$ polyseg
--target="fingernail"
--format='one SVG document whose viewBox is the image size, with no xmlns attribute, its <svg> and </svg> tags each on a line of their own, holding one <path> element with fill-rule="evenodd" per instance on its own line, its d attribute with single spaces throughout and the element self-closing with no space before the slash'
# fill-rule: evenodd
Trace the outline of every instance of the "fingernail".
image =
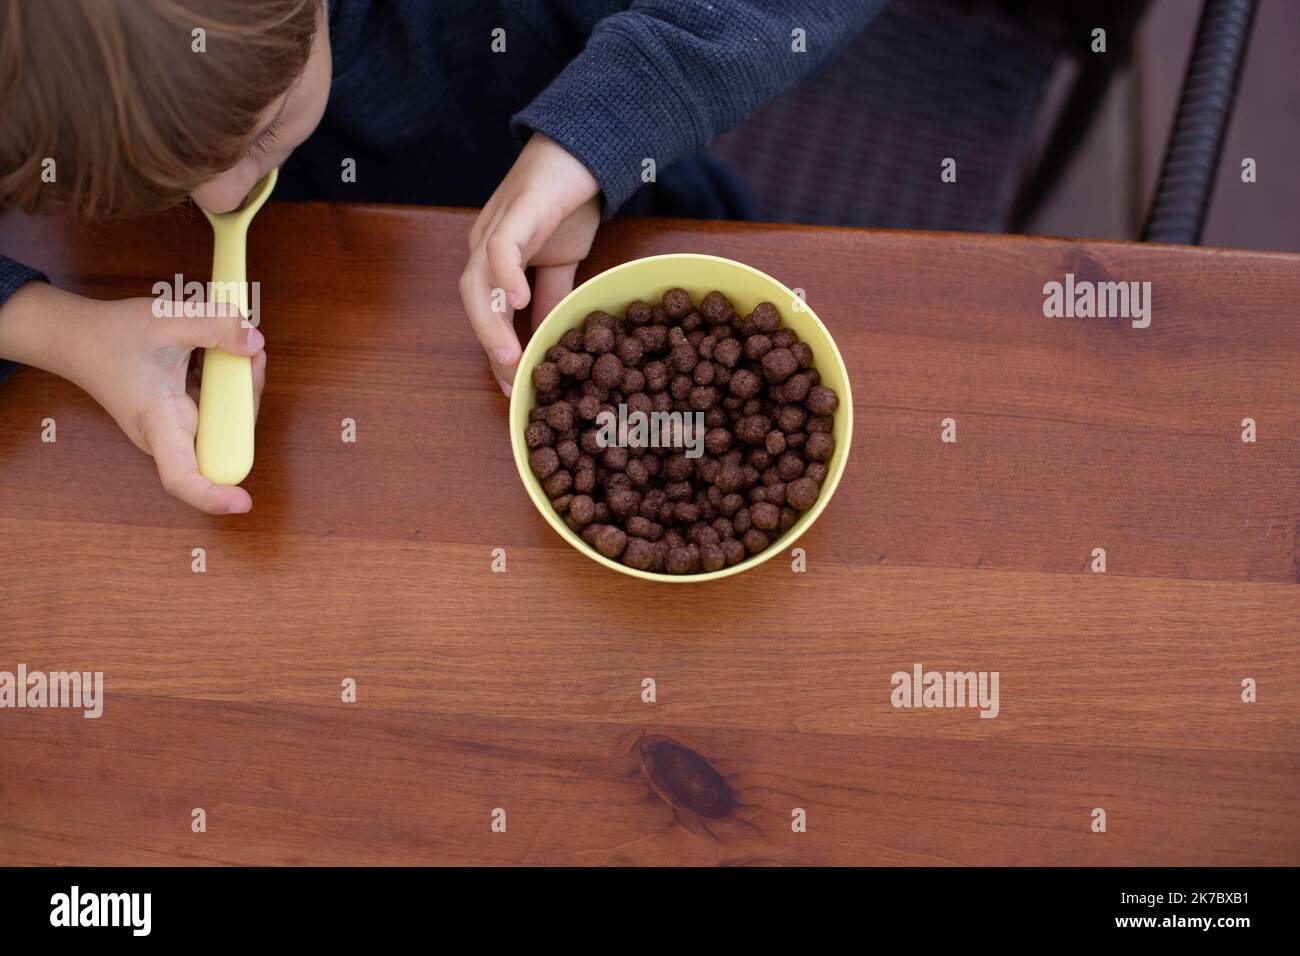
<svg viewBox="0 0 1300 956">
<path fill-rule="evenodd" d="M 264 335 L 256 328 L 249 328 L 247 336 L 247 343 L 249 348 L 254 351 L 262 349 L 265 343 Z"/>
<path fill-rule="evenodd" d="M 493 355 L 498 364 L 505 365 L 511 365 L 514 358 L 513 350 L 505 347 L 493 349 Z"/>
<path fill-rule="evenodd" d="M 498 377 L 497 381 L 503 393 L 506 397 L 510 397 L 512 393 L 512 386 Z"/>
<path fill-rule="evenodd" d="M 251 503 L 248 507 L 241 504 L 233 504 L 228 509 L 227 514 L 243 514 L 248 512 L 251 507 Z"/>
</svg>

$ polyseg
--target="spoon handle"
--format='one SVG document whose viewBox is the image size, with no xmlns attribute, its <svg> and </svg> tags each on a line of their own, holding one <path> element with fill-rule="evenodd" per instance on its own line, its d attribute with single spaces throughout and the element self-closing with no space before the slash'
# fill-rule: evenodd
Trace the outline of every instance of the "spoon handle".
<svg viewBox="0 0 1300 956">
<path fill-rule="evenodd" d="M 236 485 L 251 471 L 254 453 L 254 409 L 251 361 L 248 357 L 232 355 L 217 348 L 205 349 L 202 369 L 196 447 L 198 471 L 216 485 Z M 211 301 L 236 305 L 245 317 L 249 315 L 245 259 L 247 222 L 219 222 L 214 220 L 214 249 Z"/>
</svg>

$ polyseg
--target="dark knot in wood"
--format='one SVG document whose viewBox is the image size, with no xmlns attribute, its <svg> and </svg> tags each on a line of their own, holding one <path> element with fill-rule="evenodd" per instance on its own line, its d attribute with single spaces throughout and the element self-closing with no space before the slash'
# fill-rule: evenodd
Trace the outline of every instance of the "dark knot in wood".
<svg viewBox="0 0 1300 956">
<path fill-rule="evenodd" d="M 723 776 L 700 754 L 668 737 L 658 736 L 644 736 L 634 745 L 641 772 L 652 789 L 676 811 L 689 813 L 710 819 L 718 819 L 727 815 L 738 805 L 735 796 Z"/>
</svg>

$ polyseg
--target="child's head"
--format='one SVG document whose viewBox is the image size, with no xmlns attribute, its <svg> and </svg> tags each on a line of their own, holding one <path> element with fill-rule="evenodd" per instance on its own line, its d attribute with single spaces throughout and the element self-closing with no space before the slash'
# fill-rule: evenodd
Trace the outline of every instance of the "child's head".
<svg viewBox="0 0 1300 956">
<path fill-rule="evenodd" d="M 220 212 L 236 207 L 253 184 L 311 134 L 324 110 L 332 73 L 323 0 L 0 0 L 0 208 L 19 207 L 32 211 L 57 210 L 92 216 L 155 212 L 172 206 L 189 194 L 204 208 Z"/>
</svg>

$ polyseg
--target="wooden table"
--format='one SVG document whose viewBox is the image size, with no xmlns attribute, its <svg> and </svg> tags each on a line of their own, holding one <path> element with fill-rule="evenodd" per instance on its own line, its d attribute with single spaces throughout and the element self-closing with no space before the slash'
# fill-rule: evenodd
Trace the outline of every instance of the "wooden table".
<svg viewBox="0 0 1300 956">
<path fill-rule="evenodd" d="M 470 212 L 271 203 L 251 230 L 252 277 L 261 279 L 269 361 L 248 516 L 211 520 L 166 497 L 146 457 L 75 387 L 28 369 L 0 389 L 0 668 L 103 670 L 106 711 L 97 721 L 71 711 L 0 710 L 0 863 L 487 864 L 1294 864 L 1300 861 L 1300 439 L 1300 257 L 1086 242 L 654 221 L 617 222 L 603 231 L 583 275 L 644 254 L 688 250 L 736 257 L 802 289 L 836 336 L 853 379 L 856 431 L 845 480 L 805 539 L 807 573 L 778 557 L 750 573 L 698 588 L 647 584 L 605 571 L 564 544 L 535 512 L 514 472 L 504 410 L 456 297 Z M 198 216 L 82 228 L 0 218 L 0 248 L 91 296 L 148 295 L 154 280 L 208 275 L 209 229 Z M 1153 282 L 1153 323 L 1043 318 L 1043 285 L 1064 276 Z M 1000 713 L 891 707 L 892 673 L 924 668 L 1000 672 Z M 57 444 L 40 442 L 43 418 L 57 419 Z M 356 419 L 357 443 L 340 441 L 341 419 Z M 491 572 L 492 549 L 506 548 L 507 573 Z M 956 420 L 957 443 L 940 442 L 942 419 Z M 1258 442 L 1242 443 L 1244 417 L 1258 421 Z M 1257 680 L 1258 702 L 1242 702 L 1243 678 Z M 357 703 L 340 700 L 344 678 L 357 681 Z M 190 570 L 195 547 L 206 549 L 206 573 Z M 1092 832 L 1093 808 L 1106 810 L 1106 833 Z M 191 832 L 193 809 L 206 811 L 206 833 Z M 1092 572 L 1094 548 L 1106 549 L 1106 573 Z M 657 682 L 656 702 L 641 701 L 645 677 Z M 792 832 L 794 808 L 806 811 L 807 832 Z"/>
</svg>

